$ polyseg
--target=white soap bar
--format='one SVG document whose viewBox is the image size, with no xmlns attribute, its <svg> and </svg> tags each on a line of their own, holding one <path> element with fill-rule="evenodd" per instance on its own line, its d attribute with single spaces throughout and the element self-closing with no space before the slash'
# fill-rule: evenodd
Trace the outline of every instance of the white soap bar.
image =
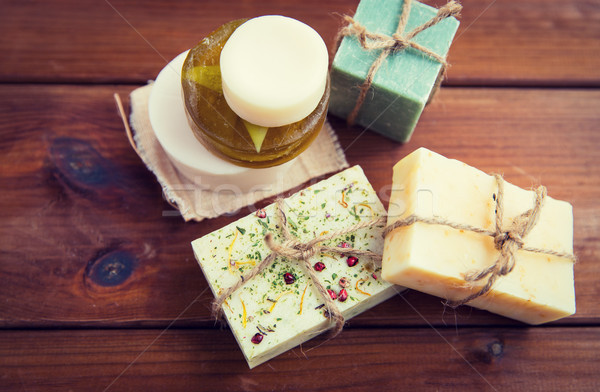
<svg viewBox="0 0 600 392">
<path fill-rule="evenodd" d="M 239 26 L 224 45 L 220 58 L 223 93 L 231 109 L 242 118 L 251 123 L 266 127 L 277 127 L 296 122 L 308 116 L 316 107 L 325 91 L 328 68 L 328 54 L 327 47 L 318 33 L 308 25 L 291 18 L 275 15 L 269 15 L 252 19 Z"/>
<path fill-rule="evenodd" d="M 386 237 L 383 260 L 383 277 L 388 281 L 454 301 L 460 300 L 479 290 L 485 281 L 470 289 L 464 279 L 466 273 L 480 271 L 493 264 L 499 255 L 490 236 L 451 228 L 447 226 L 417 222 L 410 226 L 396 229 Z M 388 224 L 413 214 L 426 218 L 435 217 L 494 231 L 497 184 L 494 177 L 458 161 L 449 159 L 421 147 L 395 165 L 393 182 L 394 186 L 390 200 Z M 573 260 L 520 250 L 516 254 L 516 264 L 513 271 L 497 280 L 491 292 L 470 302 L 469 305 L 532 324 L 539 324 L 572 315 L 575 311 Z M 571 254 L 573 250 L 573 225 L 572 208 L 569 203 L 546 197 L 537 225 L 524 239 L 526 246 Z M 533 207 L 535 197 L 533 192 L 524 190 L 505 182 L 503 227 L 509 227 L 513 218 Z"/>
<path fill-rule="evenodd" d="M 235 192 L 247 192 L 253 188 L 277 183 L 291 166 L 294 160 L 278 166 L 262 169 L 253 169 L 235 165 L 216 156 L 205 148 L 195 137 L 190 127 L 185 110 L 181 82 L 181 69 L 188 52 L 186 51 L 175 58 L 160 72 L 153 85 L 149 99 L 149 117 L 152 128 L 160 144 L 171 161 L 184 177 L 202 187 L 218 190 L 223 186 Z"/>
<path fill-rule="evenodd" d="M 331 326 L 324 314 L 325 309 L 322 297 L 313 285 L 300 262 L 277 257 L 275 261 L 260 274 L 248 282 L 232 295 L 223 306 L 224 313 L 239 345 L 250 367 L 256 366 L 308 340 Z M 340 230 L 385 214 L 385 210 L 360 167 L 355 166 L 303 190 L 285 200 L 286 214 L 291 232 L 301 241 L 305 242 L 325 232 Z M 233 285 L 254 266 L 270 253 L 263 239 L 266 233 L 273 233 L 277 242 L 282 242 L 275 205 L 265 207 L 265 217 L 250 215 L 192 242 L 193 251 L 215 296 L 221 291 Z M 342 289 L 339 279 L 346 276 L 350 284 L 345 289 L 349 296 L 344 302 L 336 301 L 337 306 L 347 320 L 392 296 L 400 289 L 381 279 L 379 266 L 369 271 L 367 259 L 360 259 L 355 266 L 348 266 L 347 258 L 336 254 L 320 254 L 311 258 L 311 265 L 321 261 L 326 268 L 316 273 L 323 285 L 337 293 Z M 382 225 L 361 229 L 323 244 L 329 246 L 338 246 L 344 242 L 354 248 L 380 253 L 383 248 Z M 291 284 L 285 284 L 284 273 L 291 273 L 296 280 Z M 252 337 L 265 332 L 259 344 L 252 343 Z"/>
</svg>

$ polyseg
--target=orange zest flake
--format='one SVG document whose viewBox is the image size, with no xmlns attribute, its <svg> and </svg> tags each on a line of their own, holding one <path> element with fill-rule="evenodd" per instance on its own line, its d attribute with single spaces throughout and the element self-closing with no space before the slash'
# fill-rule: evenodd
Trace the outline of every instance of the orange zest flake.
<svg viewBox="0 0 600 392">
<path fill-rule="evenodd" d="M 247 313 L 245 305 L 242 299 L 240 297 L 240 301 L 242 306 L 243 312 L 242 316 L 243 320 L 243 328 L 246 328 L 247 322 Z"/>
<path fill-rule="evenodd" d="M 229 309 L 229 311 L 233 313 L 232 309 L 228 303 L 225 299 L 223 304 Z M 218 293 L 219 297 L 223 291 L 223 289 L 221 288 L 219 288 Z"/>
<path fill-rule="evenodd" d="M 344 208 L 348 208 L 348 204 L 345 200 L 345 193 L 346 192 L 342 191 L 342 196 L 341 201 L 338 201 L 339 204 Z"/>
<path fill-rule="evenodd" d="M 329 231 L 327 230 L 323 231 L 319 234 L 319 237 L 325 235 L 329 233 Z"/>
<path fill-rule="evenodd" d="M 240 268 L 238 266 L 242 265 L 251 264 L 253 266 L 255 266 L 256 262 L 252 260 L 246 260 L 248 261 L 240 262 L 235 261 L 234 264 L 236 268 Z M 231 265 L 231 262 L 230 263 Z"/>
<path fill-rule="evenodd" d="M 290 291 L 283 292 L 279 294 L 277 298 L 273 301 L 273 303 L 270 308 L 269 311 L 270 314 L 273 310 L 275 306 L 282 296 L 287 294 L 291 294 L 293 293 L 290 289 Z"/>
<path fill-rule="evenodd" d="M 228 254 L 227 265 L 229 272 L 233 274 L 233 270 L 231 268 L 231 261 L 232 251 L 233 247 L 238 235 L 238 231 L 236 229 L 235 231 L 235 235 L 233 240 L 230 245 L 228 250 Z"/>
<path fill-rule="evenodd" d="M 367 204 L 363 203 L 360 203 L 356 205 L 364 207 L 370 210 L 372 218 L 374 216 L 374 212 L 372 208 L 372 207 Z"/>
<path fill-rule="evenodd" d="M 364 279 L 359 279 L 356 283 L 355 287 L 357 291 L 365 295 L 370 296 L 372 295 L 364 291 L 359 288 L 359 284 L 362 282 L 366 282 L 368 280 Z"/>
<path fill-rule="evenodd" d="M 298 314 L 302 314 L 303 308 L 303 304 L 304 298 L 308 285 L 306 285 L 302 295 L 301 298 L 301 300 L 299 312 Z"/>
</svg>

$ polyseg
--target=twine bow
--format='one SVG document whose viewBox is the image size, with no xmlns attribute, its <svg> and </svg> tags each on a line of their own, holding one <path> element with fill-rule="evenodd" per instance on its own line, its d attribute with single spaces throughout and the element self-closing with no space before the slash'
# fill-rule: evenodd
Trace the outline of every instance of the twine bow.
<svg viewBox="0 0 600 392">
<path fill-rule="evenodd" d="M 353 109 L 347 119 L 348 124 L 353 124 L 359 111 L 363 104 L 367 93 L 379 68 L 390 54 L 412 47 L 438 62 L 442 65 L 439 82 L 444 78 L 449 65 L 444 57 L 413 41 L 413 38 L 423 31 L 451 16 L 458 16 L 463 7 L 457 2 L 452 0 L 438 10 L 436 16 L 406 34 L 404 32 L 410 12 L 412 0 L 404 0 L 402 11 L 396 31 L 390 36 L 371 32 L 348 15 L 342 16 L 347 23 L 338 33 L 336 41 L 339 43 L 344 36 L 356 36 L 361 46 L 368 51 L 383 50 L 372 64 L 363 83 L 360 88 L 360 93 Z"/>
<path fill-rule="evenodd" d="M 323 246 L 321 242 L 339 237 L 363 228 L 384 225 L 386 221 L 386 217 L 381 217 L 367 221 L 360 222 L 345 229 L 321 235 L 305 243 L 301 242 L 291 234 L 288 228 L 283 199 L 276 199 L 276 209 L 280 224 L 281 233 L 284 240 L 281 244 L 277 244 L 271 233 L 266 234 L 264 240 L 271 251 L 261 262 L 235 284 L 227 289 L 216 298 L 211 306 L 214 317 L 219 318 L 223 304 L 228 297 L 242 287 L 244 283 L 250 280 L 259 274 L 279 256 L 285 257 L 291 261 L 297 261 L 303 264 L 312 283 L 317 289 L 324 301 L 328 311 L 328 316 L 335 326 L 332 332 L 333 337 L 342 330 L 345 321 L 343 315 L 325 288 L 320 282 L 310 262 L 311 257 L 319 253 L 326 253 L 349 254 L 366 257 L 376 261 L 381 259 L 381 255 L 373 252 L 358 249 Z"/>
<path fill-rule="evenodd" d="M 501 175 L 494 174 L 498 189 L 495 199 L 496 203 L 495 216 L 495 230 L 492 231 L 465 224 L 460 224 L 436 217 L 426 218 L 413 215 L 395 222 L 384 229 L 384 237 L 399 227 L 409 226 L 417 222 L 436 225 L 444 225 L 459 230 L 464 230 L 487 235 L 493 238 L 495 247 L 499 252 L 499 256 L 493 264 L 478 272 L 466 274 L 465 281 L 472 283 L 481 281 L 487 277 L 487 281 L 481 289 L 461 300 L 455 301 L 447 301 L 446 304 L 452 307 L 458 307 L 486 294 L 490 291 L 497 279 L 510 273 L 515 268 L 515 253 L 520 250 L 566 258 L 575 262 L 576 258 L 573 254 L 526 246 L 523 240 L 536 225 L 547 194 L 546 187 L 540 186 L 535 190 L 535 199 L 533 207 L 515 218 L 510 226 L 506 228 L 502 225 L 504 213 L 504 181 Z"/>
</svg>

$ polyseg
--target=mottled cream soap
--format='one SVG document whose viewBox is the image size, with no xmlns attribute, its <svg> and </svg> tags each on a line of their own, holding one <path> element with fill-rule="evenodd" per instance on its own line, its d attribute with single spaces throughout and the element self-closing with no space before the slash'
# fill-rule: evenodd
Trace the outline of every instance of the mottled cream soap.
<svg viewBox="0 0 600 392">
<path fill-rule="evenodd" d="M 459 300 L 479 290 L 483 283 L 468 288 L 464 279 L 465 273 L 481 270 L 495 262 L 500 252 L 494 248 L 493 237 L 454 229 L 447 226 L 418 222 L 410 226 L 399 228 L 390 233 L 385 240 L 382 277 L 390 282 L 451 300 Z M 494 177 L 458 161 L 449 159 L 421 147 L 395 165 L 393 177 L 394 188 L 390 200 L 388 224 L 413 214 L 423 217 L 437 217 L 494 231 L 495 226 L 495 195 L 497 187 Z M 575 312 L 573 262 L 569 259 L 518 250 L 516 256 L 516 266 L 511 273 L 498 279 L 490 293 L 471 301 L 469 305 L 532 324 L 540 324 L 571 315 Z M 537 224 L 524 239 L 527 246 L 569 253 L 573 253 L 573 225 L 572 208 L 569 203 L 547 197 Z M 504 227 L 508 227 L 514 217 L 532 208 L 535 198 L 534 192 L 524 190 L 505 182 L 504 212 Z"/>
<path fill-rule="evenodd" d="M 324 314 L 325 310 L 323 299 L 310 280 L 303 266 L 296 261 L 278 257 L 264 272 L 248 282 L 228 299 L 222 309 L 250 368 L 254 367 L 310 339 L 331 326 Z M 340 230 L 385 214 L 385 210 L 360 167 L 355 166 L 301 191 L 285 200 L 290 231 L 301 241 L 305 242 L 327 232 Z M 247 216 L 192 242 L 193 251 L 215 296 L 232 285 L 270 253 L 263 240 L 266 233 L 272 233 L 278 243 L 283 242 L 274 204 L 270 205 L 261 212 Z M 320 261 L 325 268 L 320 271 L 315 269 L 321 283 L 338 295 L 341 290 L 340 279 L 347 278 L 348 285 L 345 289 L 349 297 L 343 302 L 336 300 L 336 304 L 347 320 L 393 296 L 398 289 L 380 278 L 381 267 L 368 268 L 368 260 L 359 258 L 357 265 L 349 266 L 347 258 L 336 254 L 319 254 L 311 258 L 311 266 Z M 346 246 L 381 253 L 383 249 L 382 225 L 359 230 L 322 244 L 329 246 Z M 253 343 L 252 338 L 257 334 L 263 335 L 260 344 Z M 294 278 L 291 284 L 286 283 L 285 274 L 291 274 Z"/>
</svg>

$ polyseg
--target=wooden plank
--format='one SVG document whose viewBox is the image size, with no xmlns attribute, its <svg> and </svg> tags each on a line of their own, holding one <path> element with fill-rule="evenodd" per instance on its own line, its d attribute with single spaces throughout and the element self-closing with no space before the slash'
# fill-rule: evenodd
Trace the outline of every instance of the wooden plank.
<svg viewBox="0 0 600 392">
<path fill-rule="evenodd" d="M 4 277 L 0 290 L 0 325 L 6 327 L 112 326 L 166 326 L 174 320 L 181 326 L 213 326 L 209 313 L 210 293 L 192 254 L 189 242 L 250 212 L 247 208 L 236 215 L 196 223 L 184 223 L 161 197 L 160 187 L 128 145 L 111 96 L 115 91 L 126 97 L 130 87 L 95 86 L 79 87 L 72 86 L 0 85 L 0 232 L 0 275 Z M 581 261 L 575 266 L 578 313 L 559 324 L 597 324 L 600 317 L 597 305 L 600 244 L 598 240 L 600 213 L 597 201 L 600 196 L 600 169 L 599 90 L 542 90 L 446 88 L 425 112 L 412 141 L 404 145 L 396 144 L 373 133 L 346 127 L 340 119 L 331 119 L 351 164 L 360 164 L 386 204 L 389 194 L 392 164 L 420 145 L 488 171 L 503 171 L 507 180 L 525 188 L 539 181 L 547 186 L 551 196 L 572 202 L 575 210 L 575 249 Z M 444 308 L 439 299 L 411 291 L 404 297 L 396 297 L 352 321 L 353 326 L 401 325 L 460 325 L 516 324 L 508 319 L 464 307 L 455 312 Z"/>
<path fill-rule="evenodd" d="M 176 7 L 161 1 L 86 1 L 64 0 L 50 2 L 36 1 L 5 1 L 0 19 L 0 51 L 4 56 L 0 66 L 0 82 L 83 82 L 142 83 L 155 77 L 168 60 L 192 46 L 208 33 L 226 21 L 266 14 L 284 14 L 307 22 L 321 33 L 328 45 L 332 46 L 335 34 L 341 23 L 337 14 L 352 14 L 358 2 L 347 0 L 328 1 L 308 0 L 301 3 L 289 3 L 273 0 L 249 3 L 243 2 L 204 1 L 201 5 L 192 0 L 178 1 Z M 532 0 L 525 2 L 463 0 L 464 8 L 461 25 L 450 53 L 451 68 L 448 83 L 456 85 L 515 85 L 600 86 L 600 57 L 592 54 L 600 52 L 600 1 L 558 0 Z M 427 2 L 439 6 L 443 0 Z"/>
<path fill-rule="evenodd" d="M 464 17 L 451 50 L 449 59 L 452 64 L 448 83 L 457 85 L 538 86 L 548 85 L 559 86 L 598 86 L 600 81 L 600 71 L 595 63 L 598 59 L 591 59 L 590 55 L 600 50 L 600 22 L 599 1 L 572 1 L 568 2 L 536 0 L 520 1 L 487 1 L 460 1 L 464 6 Z"/>
<path fill-rule="evenodd" d="M 444 329 L 435 331 L 427 329 L 355 329 L 345 331 L 334 340 L 313 342 L 284 354 L 250 371 L 229 331 L 201 330 L 126 330 L 39 331 L 8 331 L 0 335 L 0 389 L 7 390 L 48 391 L 69 390 L 123 391 L 134 390 L 269 391 L 343 391 L 406 390 L 432 391 L 443 390 L 480 391 L 597 391 L 600 387 L 600 332 L 597 328 L 477 329 Z"/>
</svg>

